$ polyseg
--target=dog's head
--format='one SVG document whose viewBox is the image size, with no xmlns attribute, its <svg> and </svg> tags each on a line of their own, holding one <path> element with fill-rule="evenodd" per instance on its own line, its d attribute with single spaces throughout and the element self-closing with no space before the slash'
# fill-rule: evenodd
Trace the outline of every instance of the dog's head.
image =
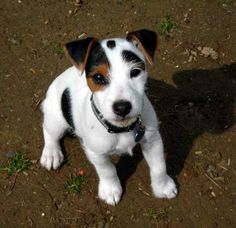
<svg viewBox="0 0 236 228">
<path fill-rule="evenodd" d="M 92 37 L 81 40 L 68 43 L 65 47 L 65 52 L 75 66 L 77 67 L 81 74 L 85 71 L 88 86 L 94 95 L 93 95 L 96 106 L 106 119 L 117 126 L 127 126 L 137 118 L 137 116 L 141 114 L 145 84 L 147 79 L 146 60 L 152 65 L 155 51 L 157 44 L 157 38 L 156 33 L 148 30 L 140 30 L 138 31 L 130 32 L 125 39 L 118 38 L 112 39 L 107 39 L 99 41 Z"/>
</svg>

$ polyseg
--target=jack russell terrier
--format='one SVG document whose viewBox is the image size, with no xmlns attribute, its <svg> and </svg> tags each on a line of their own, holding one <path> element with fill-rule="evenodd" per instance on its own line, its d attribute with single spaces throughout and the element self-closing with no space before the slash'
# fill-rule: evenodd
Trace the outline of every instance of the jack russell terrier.
<svg viewBox="0 0 236 228">
<path fill-rule="evenodd" d="M 45 144 L 40 161 L 41 165 L 48 170 L 58 168 L 63 161 L 63 154 L 59 145 L 59 141 L 68 130 L 72 130 L 74 134 L 80 138 L 87 157 L 94 166 L 99 178 L 98 194 L 100 199 L 111 205 L 115 205 L 121 200 L 122 188 L 114 164 L 109 160 L 109 155 L 128 153 L 132 156 L 132 150 L 137 143 L 141 144 L 143 154 L 150 168 L 151 184 L 154 195 L 160 198 L 174 198 L 177 194 L 177 189 L 175 183 L 166 173 L 166 165 L 164 156 L 162 139 L 158 130 L 158 121 L 154 110 L 145 93 L 145 85 L 147 78 L 147 72 L 146 61 L 152 65 L 157 42 L 157 36 L 155 32 L 144 29 L 138 31 L 130 32 L 125 39 L 121 38 L 98 40 L 92 37 L 68 43 L 64 48 L 66 54 L 73 64 L 72 66 L 55 79 L 48 89 L 46 97 L 41 106 L 44 115 L 43 126 L 43 131 Z"/>
</svg>

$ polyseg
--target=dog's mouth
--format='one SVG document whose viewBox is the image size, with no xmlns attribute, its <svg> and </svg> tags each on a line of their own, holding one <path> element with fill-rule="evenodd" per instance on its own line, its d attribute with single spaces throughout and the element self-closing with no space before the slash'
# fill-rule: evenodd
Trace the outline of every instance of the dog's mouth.
<svg viewBox="0 0 236 228">
<path fill-rule="evenodd" d="M 94 113 L 97 118 L 101 123 L 108 131 L 109 132 L 116 133 L 132 131 L 129 129 L 133 129 L 136 124 L 140 122 L 140 115 L 130 116 L 122 117 L 118 115 L 114 116 L 116 117 L 109 118 L 105 118 L 107 117 L 103 115 L 96 106 L 93 99 L 93 93 L 90 98 L 92 109 Z"/>
<path fill-rule="evenodd" d="M 114 125 L 118 127 L 127 127 L 129 126 L 136 121 L 138 117 L 137 116 L 135 117 L 128 117 L 124 118 L 118 117 L 115 119 L 110 120 L 110 122 Z"/>
</svg>

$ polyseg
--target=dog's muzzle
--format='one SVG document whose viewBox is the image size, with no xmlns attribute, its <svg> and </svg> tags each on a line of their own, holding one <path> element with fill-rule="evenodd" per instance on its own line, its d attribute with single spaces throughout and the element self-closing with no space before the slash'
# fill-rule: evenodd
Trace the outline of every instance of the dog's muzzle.
<svg viewBox="0 0 236 228">
<path fill-rule="evenodd" d="M 125 116 L 129 114 L 131 109 L 132 109 L 132 106 L 130 102 L 125 100 L 118 100 L 120 101 L 116 101 L 113 105 L 113 110 L 115 114 L 119 116 L 124 118 Z"/>
<path fill-rule="evenodd" d="M 139 115 L 137 118 L 133 123 L 128 126 L 124 127 L 119 127 L 114 125 L 104 118 L 103 114 L 99 111 L 94 102 L 93 95 L 92 93 L 90 100 L 92 109 L 96 117 L 102 125 L 106 128 L 109 133 L 120 133 L 129 132 L 133 131 L 134 135 L 134 138 L 135 142 L 139 142 L 143 137 L 145 133 L 145 126 L 143 126 L 141 119 L 141 118 Z M 127 107 L 122 107 L 122 109 L 127 109 Z"/>
</svg>

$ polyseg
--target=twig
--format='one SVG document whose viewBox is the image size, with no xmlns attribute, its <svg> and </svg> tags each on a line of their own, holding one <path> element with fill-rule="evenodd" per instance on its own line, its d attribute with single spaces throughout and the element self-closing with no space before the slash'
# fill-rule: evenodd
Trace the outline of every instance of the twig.
<svg viewBox="0 0 236 228">
<path fill-rule="evenodd" d="M 142 189 L 141 187 L 138 187 L 138 190 L 142 192 L 144 194 L 148 196 L 150 196 L 150 194 Z"/>
<path fill-rule="evenodd" d="M 227 171 L 228 169 L 223 166 L 219 164 L 216 165 L 223 169 Z"/>
<path fill-rule="evenodd" d="M 207 174 L 205 172 L 205 175 L 210 181 L 216 185 L 219 189 L 224 190 L 217 182 L 216 184 L 216 181 Z"/>
<path fill-rule="evenodd" d="M 17 177 L 17 175 L 16 173 L 14 180 L 14 181 L 8 193 L 7 192 L 7 196 L 11 195 L 15 186 Z"/>
<path fill-rule="evenodd" d="M 236 172 L 234 166 L 232 169 L 235 176 L 236 176 Z"/>
<path fill-rule="evenodd" d="M 42 98 L 40 99 L 36 102 L 36 106 L 34 110 L 37 110 L 41 104 L 43 100 Z"/>
</svg>

